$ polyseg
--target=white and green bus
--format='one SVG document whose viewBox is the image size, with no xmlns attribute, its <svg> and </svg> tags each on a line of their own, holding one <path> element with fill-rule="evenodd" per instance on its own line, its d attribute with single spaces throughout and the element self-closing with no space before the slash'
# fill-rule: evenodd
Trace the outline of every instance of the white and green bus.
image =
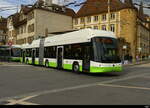
<svg viewBox="0 0 150 108">
<path fill-rule="evenodd" d="M 50 36 L 44 39 L 35 40 L 31 45 L 27 45 L 25 49 L 24 48 L 26 55 L 24 58 L 26 63 L 28 64 L 39 65 L 43 65 L 47 67 L 51 67 L 61 69 L 71 70 L 75 72 L 87 72 L 94 73 L 115 72 L 121 72 L 122 70 L 122 64 L 120 59 L 119 56 L 118 44 L 116 36 L 111 32 L 98 30 L 88 29 L 81 29 L 83 30 L 79 30 L 67 33 L 56 35 Z"/>
<path fill-rule="evenodd" d="M 3 60 L 7 61 L 10 60 L 8 61 L 20 62 L 21 56 L 21 46 L 19 45 L 13 45 L 11 46 L 5 45 L 1 46 L 0 47 L 0 59 L 4 59 Z"/>
</svg>

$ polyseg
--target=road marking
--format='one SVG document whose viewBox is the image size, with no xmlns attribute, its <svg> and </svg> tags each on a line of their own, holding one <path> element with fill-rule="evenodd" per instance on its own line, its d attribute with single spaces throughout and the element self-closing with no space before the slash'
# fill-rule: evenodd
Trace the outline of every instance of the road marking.
<svg viewBox="0 0 150 108">
<path fill-rule="evenodd" d="M 150 90 L 150 88 L 144 87 L 132 86 L 124 86 L 111 84 L 97 84 L 100 86 L 112 87 L 119 88 L 126 88 L 135 89 L 146 90 Z"/>
<path fill-rule="evenodd" d="M 96 86 L 100 84 L 105 84 L 112 83 L 120 81 L 122 81 L 135 78 L 142 77 L 148 75 L 150 75 L 150 73 L 146 73 L 144 74 L 136 75 L 127 77 L 125 78 L 121 78 L 112 80 L 99 82 L 90 84 L 78 85 L 79 86 L 68 87 L 59 89 L 49 90 L 37 92 L 27 93 L 29 94 L 22 95 L 11 97 L 7 97 L 0 99 L 0 101 L 4 101 L 12 99 L 20 98 L 24 98 L 29 96 L 30 98 L 30 99 L 38 96 L 48 94 L 62 92 L 72 90 L 84 88 L 89 87 Z"/>
<path fill-rule="evenodd" d="M 144 77 L 145 76 L 150 75 L 150 73 L 144 73 L 146 74 L 135 75 L 129 76 L 124 77 L 126 78 L 120 78 L 106 81 L 99 82 L 99 84 L 103 84 L 112 83 L 116 82 L 123 81 L 136 78 L 140 77 Z"/>
<path fill-rule="evenodd" d="M 150 79 L 150 76 L 145 76 L 143 77 L 141 78 L 145 78 Z"/>
<path fill-rule="evenodd" d="M 16 100 L 7 100 L 12 102 L 9 103 L 5 105 L 12 105 L 19 104 L 23 102 L 32 98 L 36 97 L 38 95 L 32 95 L 34 96 L 29 96 L 22 99 Z"/>
</svg>

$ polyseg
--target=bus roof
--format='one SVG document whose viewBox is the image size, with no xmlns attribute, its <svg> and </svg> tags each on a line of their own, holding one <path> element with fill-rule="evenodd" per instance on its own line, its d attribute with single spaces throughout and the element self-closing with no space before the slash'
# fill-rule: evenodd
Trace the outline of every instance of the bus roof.
<svg viewBox="0 0 150 108">
<path fill-rule="evenodd" d="M 40 45 L 40 40 L 42 39 L 36 39 L 38 40 L 33 40 L 31 44 L 27 43 L 22 45 L 23 50 L 25 47 L 25 49 L 28 48 L 38 48 Z"/>
<path fill-rule="evenodd" d="M 42 39 L 37 39 L 39 40 L 35 40 L 30 44 L 31 48 L 35 48 L 40 46 L 40 40 Z"/>
<path fill-rule="evenodd" d="M 11 48 L 22 48 L 22 46 L 20 45 L 12 45 Z"/>
<path fill-rule="evenodd" d="M 13 45 L 11 46 L 7 45 L 4 45 L 0 46 L 0 48 L 21 48 L 21 45 Z"/>
<path fill-rule="evenodd" d="M 44 46 L 52 46 L 59 45 L 70 44 L 77 43 L 90 42 L 91 40 L 91 38 L 96 37 L 107 37 L 116 38 L 115 34 L 112 32 L 110 32 L 102 30 L 86 29 L 82 29 L 80 30 L 71 32 L 59 35 L 56 35 L 50 36 L 46 38 L 45 37 L 45 41 Z"/>
<path fill-rule="evenodd" d="M 30 48 L 31 47 L 27 42 L 26 44 L 22 44 L 22 46 L 20 46 L 24 49 L 25 48 Z"/>
<path fill-rule="evenodd" d="M 44 46 L 52 46 L 61 45 L 70 44 L 77 43 L 90 42 L 91 40 L 91 38 L 96 37 L 107 37 L 116 38 L 116 37 L 113 32 L 110 32 L 102 30 L 86 29 L 81 29 L 83 30 L 79 30 L 63 34 L 48 36 L 50 37 L 45 38 Z M 22 45 L 22 48 L 36 48 L 40 46 L 40 39 L 36 40 L 35 40 L 30 44 L 26 44 Z"/>
</svg>

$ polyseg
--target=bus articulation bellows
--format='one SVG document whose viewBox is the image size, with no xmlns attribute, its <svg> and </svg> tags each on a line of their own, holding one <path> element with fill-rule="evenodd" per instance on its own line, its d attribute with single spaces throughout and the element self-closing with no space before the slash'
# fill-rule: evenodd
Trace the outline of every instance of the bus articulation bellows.
<svg viewBox="0 0 150 108">
<path fill-rule="evenodd" d="M 94 73 L 115 72 L 121 72 L 122 70 L 122 64 L 120 59 L 119 56 L 117 39 L 113 33 L 111 32 L 99 30 L 87 29 L 81 29 L 83 30 L 79 30 L 63 34 L 50 36 L 46 38 L 35 40 L 29 45 L 24 45 L 22 53 L 22 61 L 28 64 L 37 65 L 43 65 L 47 67 L 51 67 L 60 69 L 64 69 L 71 70 L 77 72 L 87 72 Z"/>
</svg>

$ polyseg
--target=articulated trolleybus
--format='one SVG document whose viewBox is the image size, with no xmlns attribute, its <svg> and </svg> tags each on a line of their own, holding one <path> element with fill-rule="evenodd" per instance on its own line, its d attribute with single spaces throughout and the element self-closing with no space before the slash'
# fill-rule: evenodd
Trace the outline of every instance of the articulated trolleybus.
<svg viewBox="0 0 150 108">
<path fill-rule="evenodd" d="M 87 72 L 94 73 L 115 72 L 121 72 L 122 70 L 122 65 L 121 61 L 119 57 L 118 50 L 117 40 L 115 36 L 112 32 L 103 31 L 99 30 L 87 29 L 81 29 L 83 30 L 79 30 L 63 34 L 50 36 L 44 39 L 35 40 L 29 45 L 24 46 L 23 51 L 25 53 L 23 57 L 24 62 L 28 64 L 37 65 L 43 65 L 47 67 L 51 67 L 60 69 L 64 69 L 71 70 L 75 72 Z"/>
</svg>

